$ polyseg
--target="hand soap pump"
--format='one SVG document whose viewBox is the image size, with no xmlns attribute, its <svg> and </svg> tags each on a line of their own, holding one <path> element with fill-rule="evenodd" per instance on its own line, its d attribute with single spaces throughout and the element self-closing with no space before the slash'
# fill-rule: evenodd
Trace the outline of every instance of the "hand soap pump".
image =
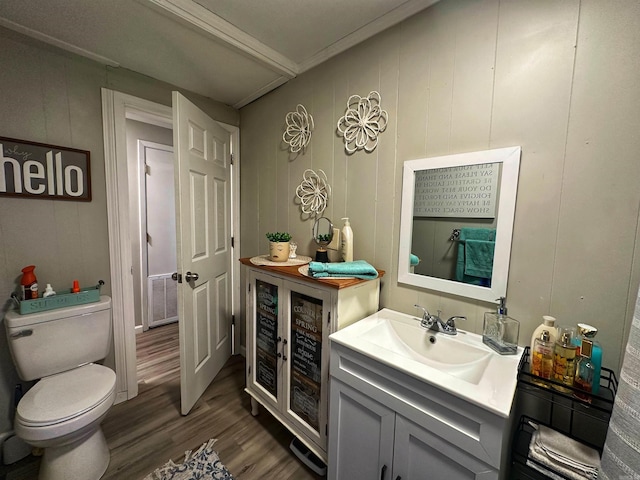
<svg viewBox="0 0 640 480">
<path fill-rule="evenodd" d="M 498 306 L 496 312 L 486 312 L 484 316 L 483 333 L 482 338 L 484 343 L 500 354 L 505 355 L 516 354 L 518 346 L 519 326 L 519 321 L 507 316 L 506 297 L 500 297 Z"/>
</svg>

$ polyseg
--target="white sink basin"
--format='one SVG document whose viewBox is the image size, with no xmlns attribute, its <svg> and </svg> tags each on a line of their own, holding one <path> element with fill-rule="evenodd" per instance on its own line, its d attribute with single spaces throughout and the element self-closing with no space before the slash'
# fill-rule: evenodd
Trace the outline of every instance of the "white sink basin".
<svg viewBox="0 0 640 480">
<path fill-rule="evenodd" d="M 420 325 L 420 320 L 412 317 L 407 318 L 388 315 L 377 322 L 372 322 L 371 328 L 361 334 L 361 338 L 378 346 L 449 374 L 474 384 L 478 383 L 489 363 L 492 352 L 483 345 L 479 348 L 468 341 L 471 337 L 465 332 L 460 331 L 457 335 L 453 336 L 430 331 Z"/>
<path fill-rule="evenodd" d="M 465 399 L 504 416 L 508 416 L 517 380 L 517 369 L 523 349 L 519 347 L 517 355 L 500 355 L 485 345 L 480 335 L 458 329 L 458 334 L 453 336 L 431 331 L 420 326 L 420 318 L 388 309 L 384 309 L 331 335 L 331 341 L 339 343 Z"/>
</svg>

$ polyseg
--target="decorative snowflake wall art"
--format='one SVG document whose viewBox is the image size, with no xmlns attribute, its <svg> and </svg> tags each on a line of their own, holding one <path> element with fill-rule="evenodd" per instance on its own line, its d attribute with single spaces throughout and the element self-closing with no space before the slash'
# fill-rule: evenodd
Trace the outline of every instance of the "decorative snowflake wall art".
<svg viewBox="0 0 640 480">
<path fill-rule="evenodd" d="M 310 141 L 312 132 L 314 127 L 313 117 L 308 113 L 303 105 L 298 104 L 295 111 L 287 113 L 285 120 L 286 124 L 286 129 L 283 135 L 283 141 L 289 145 L 289 151 L 293 153 L 297 153 L 305 150 Z"/>
<path fill-rule="evenodd" d="M 296 190 L 296 195 L 299 199 L 301 203 L 301 208 L 303 213 L 310 215 L 320 216 L 326 208 L 328 198 L 331 193 L 331 187 L 329 186 L 325 172 L 319 169 L 317 173 L 310 169 L 306 169 L 303 174 L 303 180 Z"/>
<path fill-rule="evenodd" d="M 351 154 L 363 148 L 366 152 L 371 152 L 376 148 L 378 141 L 378 135 L 386 129 L 388 117 L 387 111 L 380 109 L 381 99 L 380 94 L 376 91 L 371 91 L 368 96 L 363 98 L 358 95 L 352 95 L 348 100 L 346 113 L 338 122 L 337 127 L 338 131 L 343 135 L 347 153 Z"/>
</svg>

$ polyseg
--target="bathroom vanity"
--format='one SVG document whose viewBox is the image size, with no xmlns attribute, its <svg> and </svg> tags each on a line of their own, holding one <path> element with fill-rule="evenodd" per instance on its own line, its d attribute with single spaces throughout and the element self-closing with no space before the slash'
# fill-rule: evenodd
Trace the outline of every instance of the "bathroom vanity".
<svg viewBox="0 0 640 480">
<path fill-rule="evenodd" d="M 490 479 L 494 480 L 506 478 L 512 405 L 516 387 L 518 362 L 522 354 L 520 347 L 517 355 L 501 356 L 484 345 L 479 335 L 460 331 L 455 337 L 431 332 L 421 327 L 419 318 L 384 309 L 331 336 L 329 456 L 328 480 L 374 478 L 384 480 Z"/>
<path fill-rule="evenodd" d="M 252 414 L 257 415 L 259 403 L 284 425 L 318 457 L 327 463 L 329 335 L 377 311 L 379 307 L 380 277 L 385 273 L 381 270 L 376 280 L 343 279 L 330 279 L 316 280 L 300 272 L 299 266 L 264 266 L 252 264 L 247 257 L 240 261 L 246 266 L 247 357 L 246 388 L 252 399 Z"/>
</svg>

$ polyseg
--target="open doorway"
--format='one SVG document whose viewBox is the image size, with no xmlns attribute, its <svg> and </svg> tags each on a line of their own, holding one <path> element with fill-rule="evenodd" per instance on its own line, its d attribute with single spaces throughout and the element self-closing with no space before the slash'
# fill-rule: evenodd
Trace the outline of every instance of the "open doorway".
<svg viewBox="0 0 640 480">
<path fill-rule="evenodd" d="M 172 108 L 166 106 L 103 88 L 103 117 L 105 144 L 105 170 L 107 185 L 107 208 L 110 238 L 112 309 L 114 329 L 114 360 L 116 375 L 116 403 L 135 397 L 138 392 L 136 365 L 136 351 L 134 286 L 132 258 L 132 232 L 129 204 L 137 200 L 129 194 L 129 169 L 126 149 L 126 120 L 134 120 L 171 129 L 173 119 Z M 239 238 L 235 238 L 235 226 L 239 224 L 239 179 L 237 175 L 239 160 L 239 128 L 230 125 L 218 124 L 229 133 L 233 161 L 231 172 L 230 233 L 235 245 L 232 249 L 232 259 L 228 274 L 232 293 L 232 312 L 239 312 L 240 290 Z M 235 334 L 232 345 L 236 352 L 239 348 L 239 337 Z"/>
</svg>

